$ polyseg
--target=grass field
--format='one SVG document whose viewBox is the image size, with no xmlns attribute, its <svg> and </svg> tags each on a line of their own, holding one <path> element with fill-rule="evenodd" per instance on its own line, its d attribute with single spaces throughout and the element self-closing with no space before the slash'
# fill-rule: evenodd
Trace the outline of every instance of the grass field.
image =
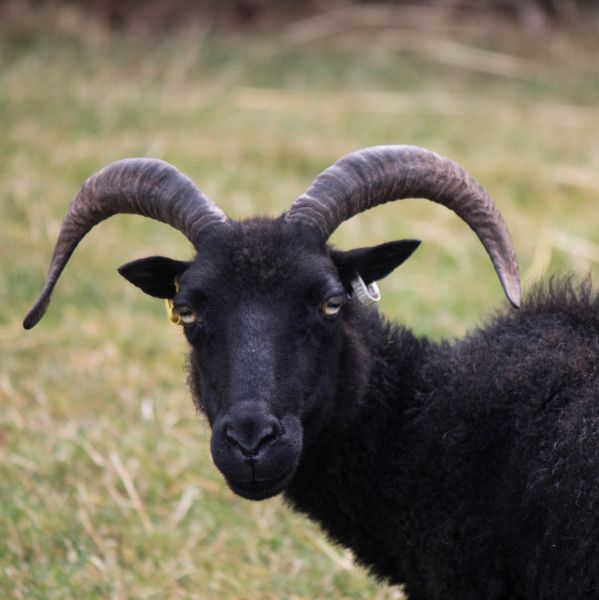
<svg viewBox="0 0 599 600">
<path fill-rule="evenodd" d="M 599 264 L 599 93 L 598 44 L 575 32 L 524 36 L 501 26 L 465 27 L 457 33 L 382 28 L 352 29 L 310 40 L 310 26 L 266 36 L 220 38 L 195 29 L 159 39 L 110 34 L 73 11 L 41 11 L 0 24 L 0 295 L 3 307 L 0 313 L 0 598 L 53 599 L 78 598 L 173 598 L 224 599 L 401 598 L 401 590 L 380 586 L 352 562 L 349 552 L 329 544 L 316 527 L 290 512 L 279 499 L 253 504 L 235 497 L 224 485 L 209 458 L 207 427 L 194 411 L 184 384 L 185 342 L 178 329 L 167 324 L 161 303 L 141 295 L 116 274 L 116 266 L 149 254 L 190 257 L 188 242 L 173 229 L 135 217 L 119 216 L 99 226 L 79 248 L 58 287 L 46 319 L 30 333 L 21 330 L 22 315 L 38 294 L 66 205 L 85 178 L 111 160 L 136 155 L 161 157 L 182 169 L 232 217 L 282 212 L 322 169 L 347 151 L 374 144 L 399 143 L 423 145 L 454 158 L 480 179 L 496 199 L 513 234 L 526 290 L 538 276 L 573 269 L 581 277 Z M 488 311 L 507 307 L 489 260 L 468 228 L 446 210 L 417 200 L 375 210 L 342 226 L 333 241 L 344 248 L 412 236 L 425 241 L 415 257 L 382 284 L 383 312 L 434 338 L 457 336 L 481 322 Z"/>
</svg>

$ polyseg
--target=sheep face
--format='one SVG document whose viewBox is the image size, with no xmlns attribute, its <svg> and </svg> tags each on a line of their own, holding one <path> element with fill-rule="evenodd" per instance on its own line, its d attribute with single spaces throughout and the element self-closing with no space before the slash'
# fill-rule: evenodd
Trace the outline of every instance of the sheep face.
<svg viewBox="0 0 599 600">
<path fill-rule="evenodd" d="M 237 228 L 216 243 L 198 246 L 198 261 L 180 277 L 180 291 L 174 301 L 176 309 L 189 304 L 197 314 L 197 323 L 185 327 L 185 334 L 192 346 L 191 373 L 196 401 L 207 417 L 212 427 L 211 451 L 214 462 L 235 492 L 246 498 L 261 499 L 281 492 L 294 475 L 302 450 L 304 425 L 311 420 L 319 421 L 323 410 L 330 401 L 330 383 L 325 375 L 335 363 L 340 349 L 339 321 L 321 314 L 321 305 L 330 299 L 344 300 L 344 289 L 330 258 L 315 244 L 307 254 L 305 246 L 271 222 L 251 222 Z"/>
<path fill-rule="evenodd" d="M 331 421 L 350 414 L 352 407 L 335 408 L 339 398 L 358 397 L 368 375 L 368 361 L 364 343 L 356 337 L 352 323 L 362 310 L 357 301 L 348 299 L 349 281 L 358 264 L 362 277 L 372 280 L 371 271 L 376 268 L 379 278 L 405 259 L 413 251 L 415 242 L 400 243 L 392 253 L 387 243 L 383 258 L 380 247 L 349 252 L 331 251 L 322 240 L 299 227 L 291 227 L 282 220 L 256 219 L 242 222 L 196 244 L 197 259 L 190 263 L 155 257 L 128 264 L 119 270 L 126 278 L 154 296 L 171 297 L 183 321 L 185 335 L 192 348 L 190 359 L 190 384 L 196 404 L 206 416 L 212 428 L 211 448 L 213 460 L 234 492 L 249 499 L 263 499 L 282 492 L 295 474 L 304 447 L 315 442 L 322 427 L 331 432 Z M 346 375 L 341 382 L 338 377 L 341 368 Z"/>
<path fill-rule="evenodd" d="M 385 276 L 413 252 L 417 241 L 394 242 L 373 248 L 339 253 L 325 243 L 343 221 L 386 202 L 421 196 L 448 207 L 464 220 L 480 238 L 513 305 L 518 306 L 520 294 L 518 268 L 507 228 L 493 202 L 480 184 L 455 163 L 425 149 L 409 146 L 378 146 L 347 154 L 322 172 L 281 218 L 232 221 L 177 168 L 157 159 L 135 158 L 113 162 L 87 179 L 67 209 L 42 292 L 22 323 L 27 330 L 35 326 L 44 315 L 59 277 L 80 240 L 96 225 L 114 214 L 138 214 L 169 224 L 182 232 L 197 250 L 197 258 L 189 263 L 156 256 L 122 266 L 121 274 L 151 295 L 173 301 L 191 346 L 190 379 L 193 395 L 213 427 L 212 450 L 214 460 L 235 491 L 249 498 L 264 498 L 282 491 L 300 467 L 302 450 L 315 443 L 324 427 L 333 436 L 337 427 L 347 427 L 356 404 L 361 403 L 371 353 L 360 332 L 369 331 L 369 323 L 357 324 L 356 319 L 366 318 L 360 301 L 369 299 L 365 286 Z"/>
</svg>

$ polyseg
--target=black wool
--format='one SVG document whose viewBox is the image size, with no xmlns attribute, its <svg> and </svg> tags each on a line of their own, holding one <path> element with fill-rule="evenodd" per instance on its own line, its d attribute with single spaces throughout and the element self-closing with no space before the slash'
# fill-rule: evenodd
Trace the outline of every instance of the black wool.
<svg viewBox="0 0 599 600">
<path fill-rule="evenodd" d="M 385 324 L 373 310 L 353 324 L 364 333 L 372 365 L 368 387 L 350 424 L 337 428 L 302 457 L 298 475 L 285 494 L 291 505 L 318 521 L 334 540 L 353 549 L 359 561 L 390 583 L 404 583 L 409 599 L 457 598 L 462 599 L 596 598 L 599 591 L 599 371 L 599 301 L 587 282 L 577 286 L 568 281 L 556 281 L 530 294 L 519 311 L 496 315 L 485 327 L 448 346 L 415 339 L 407 330 Z M 349 361 L 342 367 L 351 372 L 360 366 Z"/>
</svg>

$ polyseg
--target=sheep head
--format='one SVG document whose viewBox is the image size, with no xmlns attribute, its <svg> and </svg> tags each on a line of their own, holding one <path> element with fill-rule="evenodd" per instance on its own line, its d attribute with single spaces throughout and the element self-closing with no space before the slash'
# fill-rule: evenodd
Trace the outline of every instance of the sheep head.
<svg viewBox="0 0 599 600">
<path fill-rule="evenodd" d="M 361 307 L 350 300 L 352 276 L 358 268 L 366 282 L 381 278 L 406 259 L 419 244 L 410 240 L 347 252 L 330 250 L 318 235 L 307 236 L 304 228 L 279 219 L 253 219 L 232 225 L 211 240 L 203 239 L 197 242 L 197 259 L 189 263 L 158 257 L 137 260 L 118 269 L 123 276 L 150 295 L 172 299 L 175 311 L 181 316 L 185 335 L 191 346 L 190 375 L 195 401 L 212 426 L 212 457 L 234 491 L 247 498 L 261 499 L 280 492 L 292 478 L 304 445 L 310 444 L 316 433 L 315 423 L 323 424 L 335 418 L 335 400 L 342 385 L 360 395 L 368 372 L 368 360 L 362 350 L 365 341 L 356 340 L 351 324 Z M 352 374 L 339 381 L 336 376 L 339 369 Z"/>
<path fill-rule="evenodd" d="M 326 242 L 336 227 L 352 215 L 387 201 L 414 196 L 427 198 L 451 208 L 475 230 L 490 256 L 510 301 L 517 307 L 519 300 L 518 270 L 509 235 L 498 210 L 481 186 L 456 164 L 429 151 L 409 146 L 384 146 L 351 153 L 323 172 L 285 215 L 275 219 L 230 220 L 172 165 L 148 159 L 132 159 L 112 164 L 88 180 L 69 208 L 58 240 L 43 293 L 23 322 L 28 329 L 37 323 L 47 307 L 53 287 L 78 242 L 96 223 L 118 212 L 142 214 L 178 227 L 193 243 L 197 256 L 191 263 L 155 256 L 121 266 L 121 274 L 148 294 L 171 300 L 183 323 L 185 335 L 191 346 L 190 381 L 196 402 L 207 417 L 212 429 L 212 457 L 233 490 L 246 498 L 261 499 L 282 492 L 293 477 L 304 447 L 314 442 L 321 424 L 334 422 L 338 413 L 336 403 L 347 393 L 359 398 L 367 381 L 369 366 L 366 340 L 358 339 L 353 323 L 365 310 L 356 299 L 354 282 L 358 276 L 367 284 L 383 278 L 412 254 L 419 242 L 407 240 L 344 252 L 331 248 Z"/>
</svg>

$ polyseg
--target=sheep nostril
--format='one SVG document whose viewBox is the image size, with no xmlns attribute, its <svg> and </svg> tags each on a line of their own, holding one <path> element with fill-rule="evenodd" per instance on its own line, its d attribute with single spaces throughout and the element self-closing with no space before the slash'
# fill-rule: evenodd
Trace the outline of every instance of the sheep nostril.
<svg viewBox="0 0 599 600">
<path fill-rule="evenodd" d="M 223 432 L 223 436 L 228 446 L 238 446 L 238 442 L 234 435 L 233 436 L 230 432 L 230 428 L 226 427 Z"/>
<path fill-rule="evenodd" d="M 273 442 L 278 436 L 277 432 L 274 426 L 271 426 L 270 431 L 263 434 L 263 435 L 258 441 L 255 451 L 256 455 L 263 448 L 267 446 Z"/>
<path fill-rule="evenodd" d="M 260 427 L 258 426 L 253 429 L 250 435 L 242 429 L 238 431 L 234 428 L 230 426 L 225 427 L 223 434 L 225 442 L 229 447 L 238 449 L 244 457 L 255 461 L 260 453 L 279 437 L 281 429 L 273 424 L 267 424 Z"/>
</svg>

